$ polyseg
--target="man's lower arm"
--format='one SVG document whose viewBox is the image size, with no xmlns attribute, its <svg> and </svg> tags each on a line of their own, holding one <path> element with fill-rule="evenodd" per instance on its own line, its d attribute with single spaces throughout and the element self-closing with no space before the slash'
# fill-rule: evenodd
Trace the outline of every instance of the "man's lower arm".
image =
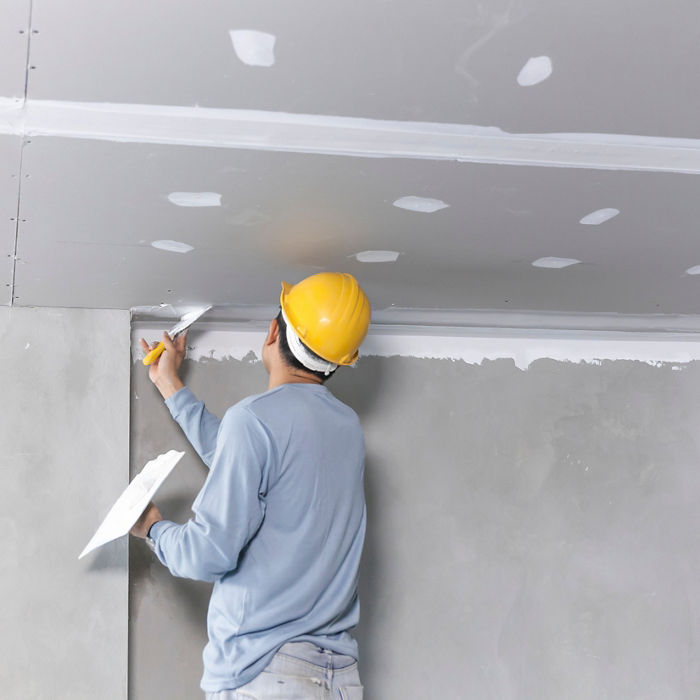
<svg viewBox="0 0 700 700">
<path fill-rule="evenodd" d="M 156 380 L 155 384 L 164 399 L 168 399 L 178 391 L 184 387 L 183 383 L 177 375 L 172 377 L 160 377 Z"/>
</svg>

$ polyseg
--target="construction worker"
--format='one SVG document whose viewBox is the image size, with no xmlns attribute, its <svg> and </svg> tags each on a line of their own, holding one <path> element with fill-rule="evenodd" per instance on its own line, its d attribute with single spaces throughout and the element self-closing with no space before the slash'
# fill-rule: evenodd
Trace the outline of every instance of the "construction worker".
<svg viewBox="0 0 700 700">
<path fill-rule="evenodd" d="M 148 373 L 193 447 L 211 470 L 192 507 L 194 517 L 182 526 L 164 519 L 152 503 L 131 531 L 149 541 L 159 559 L 176 576 L 214 582 L 208 613 L 209 642 L 203 653 L 204 673 L 201 684 L 208 700 L 230 700 L 234 698 L 319 698 L 355 700 L 363 697 L 357 666 L 357 644 L 350 632 L 359 620 L 358 571 L 365 532 L 366 512 L 363 488 L 364 442 L 358 416 L 323 385 L 339 366 L 354 364 L 370 322 L 370 303 L 355 279 L 347 273 L 318 273 L 292 286 L 282 282 L 279 316 L 270 323 L 262 349 L 262 360 L 270 378 L 267 392 L 237 402 L 219 421 L 182 383 L 177 373 L 185 354 L 185 336 L 173 341 L 164 333 L 165 351 Z M 145 351 L 152 349 L 142 340 Z"/>
</svg>

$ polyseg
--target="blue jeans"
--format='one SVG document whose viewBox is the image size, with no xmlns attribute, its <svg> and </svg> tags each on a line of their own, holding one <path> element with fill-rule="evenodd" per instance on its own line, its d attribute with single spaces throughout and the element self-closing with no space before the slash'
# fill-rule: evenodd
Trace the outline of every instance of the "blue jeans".
<svg viewBox="0 0 700 700">
<path fill-rule="evenodd" d="M 265 669 L 250 682 L 234 690 L 227 690 L 206 694 L 206 700 L 362 700 L 363 692 L 356 660 L 352 657 L 334 653 L 307 642 L 291 642 L 282 646 Z"/>
</svg>

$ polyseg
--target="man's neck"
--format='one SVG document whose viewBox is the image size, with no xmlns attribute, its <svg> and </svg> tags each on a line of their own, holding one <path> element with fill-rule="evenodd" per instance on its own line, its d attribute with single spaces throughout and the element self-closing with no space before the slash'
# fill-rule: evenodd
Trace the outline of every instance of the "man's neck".
<svg viewBox="0 0 700 700">
<path fill-rule="evenodd" d="M 322 385 L 322 381 L 319 377 L 305 372 L 292 369 L 281 368 L 270 373 L 269 379 L 268 390 L 275 388 L 284 384 L 297 383 Z"/>
</svg>

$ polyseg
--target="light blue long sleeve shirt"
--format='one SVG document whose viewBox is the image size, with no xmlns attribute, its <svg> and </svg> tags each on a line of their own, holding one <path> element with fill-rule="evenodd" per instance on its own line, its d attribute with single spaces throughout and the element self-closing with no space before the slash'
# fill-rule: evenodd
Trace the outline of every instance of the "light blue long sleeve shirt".
<svg viewBox="0 0 700 700">
<path fill-rule="evenodd" d="M 280 646 L 289 641 L 306 641 L 357 658 L 357 645 L 349 631 L 359 621 L 358 572 L 366 525 L 366 512 L 363 488 L 364 442 L 359 420 L 354 411 L 334 397 L 324 385 L 288 383 L 233 405 L 220 421 L 185 387 L 165 402 L 210 472 L 192 507 L 194 517 L 181 526 L 166 520 L 155 523 L 150 532 L 158 558 L 176 576 L 214 582 L 207 619 L 209 642 L 204 651 L 203 690 L 210 692 L 237 688 L 253 679 L 264 669 Z"/>
</svg>

